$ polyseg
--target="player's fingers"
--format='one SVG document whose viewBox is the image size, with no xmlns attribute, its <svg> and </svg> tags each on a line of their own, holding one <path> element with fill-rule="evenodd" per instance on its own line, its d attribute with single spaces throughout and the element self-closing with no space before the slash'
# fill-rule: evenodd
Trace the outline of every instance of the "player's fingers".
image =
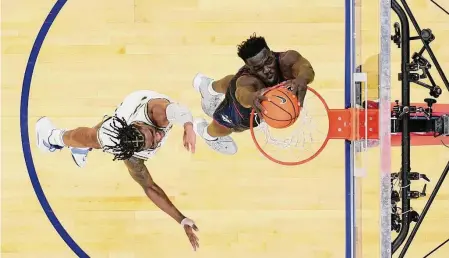
<svg viewBox="0 0 449 258">
<path fill-rule="evenodd" d="M 257 114 L 261 114 L 262 113 L 260 109 L 259 110 L 259 106 L 258 108 L 256 104 L 253 108 L 255 113 Z"/>
<path fill-rule="evenodd" d="M 254 104 L 256 109 L 257 113 L 261 113 L 265 114 L 267 113 L 265 109 L 263 107 L 260 102 L 256 100 Z"/>
<path fill-rule="evenodd" d="M 260 102 L 264 101 L 269 100 L 268 97 L 262 94 L 260 95 L 258 95 L 257 98 Z"/>
<path fill-rule="evenodd" d="M 256 103 L 254 103 L 253 108 L 255 113 L 260 113 L 259 107 L 258 107 Z"/>
<path fill-rule="evenodd" d="M 192 227 L 195 231 L 199 231 L 198 227 L 194 224 Z"/>
<path fill-rule="evenodd" d="M 191 143 L 190 149 L 192 153 L 195 153 L 195 142 Z"/>
<path fill-rule="evenodd" d="M 294 92 L 294 85 L 291 80 L 289 81 L 287 81 L 284 85 L 285 88 L 293 92 Z"/>
<path fill-rule="evenodd" d="M 198 237 L 194 234 L 192 236 L 197 248 L 199 247 L 199 241 Z"/>
<path fill-rule="evenodd" d="M 199 242 L 198 241 L 194 242 L 196 243 L 196 247 L 198 250 L 199 246 Z"/>
<path fill-rule="evenodd" d="M 265 101 L 269 101 L 269 98 L 265 96 L 261 95 L 263 96 L 258 96 L 259 103 L 260 102 Z"/>
<path fill-rule="evenodd" d="M 191 233 L 189 234 L 189 238 L 192 242 L 193 241 L 198 245 L 199 240 L 197 236 L 193 233 Z"/>
<path fill-rule="evenodd" d="M 187 145 L 187 149 L 189 152 L 193 152 L 192 147 L 192 143 L 188 143 Z"/>
<path fill-rule="evenodd" d="M 299 103 L 302 108 L 304 101 L 307 91 L 307 87 L 305 87 L 300 89 L 299 89 L 297 94 Z"/>
<path fill-rule="evenodd" d="M 196 244 L 193 239 L 188 238 L 190 239 L 189 240 L 192 246 L 194 251 L 196 251 L 197 246 L 196 245 Z"/>
<path fill-rule="evenodd" d="M 290 88 L 290 90 L 293 94 L 297 96 L 299 91 L 298 92 L 298 87 L 294 84 L 292 84 Z"/>
<path fill-rule="evenodd" d="M 194 250 L 196 251 L 196 250 L 199 246 L 197 239 L 196 241 L 196 237 L 193 233 L 188 235 L 189 239 L 190 242 Z"/>
</svg>

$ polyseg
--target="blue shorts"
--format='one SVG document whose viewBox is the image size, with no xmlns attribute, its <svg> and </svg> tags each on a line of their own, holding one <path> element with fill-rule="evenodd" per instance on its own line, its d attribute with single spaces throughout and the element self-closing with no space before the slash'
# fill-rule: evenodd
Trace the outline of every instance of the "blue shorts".
<svg viewBox="0 0 449 258">
<path fill-rule="evenodd" d="M 232 129 L 236 132 L 241 132 L 250 129 L 250 125 L 251 109 L 245 108 L 242 107 L 227 95 L 225 98 L 215 111 L 213 115 L 213 119 L 219 124 L 225 127 Z M 257 114 L 254 117 L 254 123 L 252 124 L 257 128 L 258 122 Z"/>
</svg>

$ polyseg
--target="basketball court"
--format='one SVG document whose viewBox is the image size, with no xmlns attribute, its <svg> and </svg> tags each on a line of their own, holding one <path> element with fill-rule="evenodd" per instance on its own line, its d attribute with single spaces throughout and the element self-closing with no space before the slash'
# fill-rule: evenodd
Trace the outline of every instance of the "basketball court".
<svg viewBox="0 0 449 258">
<path fill-rule="evenodd" d="M 123 162 L 112 162 L 112 156 L 98 151 L 90 152 L 87 166 L 81 170 L 75 166 L 68 150 L 46 155 L 39 152 L 35 144 L 34 123 L 41 116 L 49 116 L 58 127 L 67 128 L 96 125 L 105 114 L 111 114 L 125 96 L 135 90 L 148 89 L 158 91 L 188 106 L 195 116 L 207 117 L 202 112 L 199 94 L 192 88 L 192 79 L 198 71 L 217 79 L 236 71 L 242 64 L 236 53 L 236 45 L 255 32 L 265 37 L 270 47 L 276 51 L 296 49 L 311 62 L 316 72 L 315 80 L 310 86 L 321 94 L 330 108 L 345 108 L 345 2 L 341 0 L 292 1 L 182 0 L 163 1 L 137 0 L 58 1 L 4 0 L 2 4 L 2 120 L 1 234 L 2 258 L 20 258 L 104 257 L 110 258 L 171 257 L 258 258 L 287 257 L 345 257 L 346 244 L 345 163 L 344 141 L 330 140 L 321 154 L 309 162 L 298 166 L 283 166 L 269 160 L 260 153 L 248 132 L 232 135 L 240 150 L 233 156 L 225 156 L 213 151 L 198 136 L 197 151 L 194 155 L 187 153 L 182 145 L 182 129 L 176 126 L 166 144 L 153 159 L 146 162 L 152 176 L 179 209 L 194 220 L 199 228 L 200 249 L 194 253 L 182 228 L 152 203 L 129 175 Z M 379 257 L 380 167 L 379 147 L 364 152 L 363 165 L 366 169 L 357 189 L 362 201 L 357 207 L 362 230 L 358 237 L 359 257 Z M 367 77 L 368 99 L 377 100 L 379 40 L 379 3 L 365 1 L 356 5 L 361 14 L 357 59 Z M 449 237 L 449 183 L 445 182 L 409 250 L 406 257 L 422 257 Z M 427 0 L 408 1 L 421 26 L 430 28 L 437 35 L 432 47 L 443 69 L 449 69 L 449 55 L 445 47 L 449 37 L 449 17 Z M 429 194 L 449 158 L 449 148 L 439 145 L 412 147 L 412 171 L 424 172 L 432 181 L 427 185 Z M 22 134 L 28 125 L 31 153 L 25 152 L 28 168 L 25 163 L 21 131 L 20 110 L 24 108 L 22 83 L 32 75 L 29 93 L 27 125 L 22 123 Z M 400 67 L 400 51 L 391 43 L 392 101 L 400 97 L 400 82 L 396 80 Z M 49 30 L 39 52 L 32 48 L 42 23 Z M 411 102 L 423 102 L 429 91 L 414 85 L 412 89 Z M 393 171 L 400 169 L 400 147 L 392 147 L 391 166 Z M 38 57 L 34 69 L 24 76 L 30 54 Z M 428 198 L 424 197 L 412 202 L 413 209 L 420 211 Z M 448 244 L 430 257 L 449 257 Z M 449 94 L 443 86 L 443 93 L 437 103 L 449 103 Z M 56 16 L 53 23 L 44 23 L 49 12 Z M 419 51 L 420 46 L 412 44 L 412 51 Z M 423 182 L 416 182 L 413 187 L 420 187 Z M 392 22 L 398 18 L 392 13 Z"/>
</svg>

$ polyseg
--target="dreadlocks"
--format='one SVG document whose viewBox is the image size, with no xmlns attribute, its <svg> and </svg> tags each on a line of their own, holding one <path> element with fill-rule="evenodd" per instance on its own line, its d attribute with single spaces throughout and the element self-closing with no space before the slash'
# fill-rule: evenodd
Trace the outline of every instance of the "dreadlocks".
<svg viewBox="0 0 449 258">
<path fill-rule="evenodd" d="M 124 160 L 128 159 L 132 157 L 134 153 L 142 150 L 145 144 L 145 138 L 143 134 L 133 125 L 127 125 L 126 121 L 122 118 L 115 116 L 110 119 L 113 119 L 113 123 L 111 124 L 112 130 L 106 129 L 109 133 L 105 133 L 112 138 L 112 140 L 115 145 L 111 146 L 105 146 L 103 150 L 111 150 L 114 155 L 114 160 Z"/>
<path fill-rule="evenodd" d="M 257 37 L 255 33 L 254 34 L 250 36 L 250 38 L 238 45 L 238 56 L 245 61 L 245 60 L 254 56 L 260 52 L 263 48 L 265 48 L 269 49 L 265 40 L 264 37 Z"/>
</svg>

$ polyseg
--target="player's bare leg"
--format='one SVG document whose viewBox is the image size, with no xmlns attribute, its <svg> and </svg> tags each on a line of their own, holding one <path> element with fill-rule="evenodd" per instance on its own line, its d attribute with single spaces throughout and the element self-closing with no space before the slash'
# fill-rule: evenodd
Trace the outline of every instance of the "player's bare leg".
<svg viewBox="0 0 449 258">
<path fill-rule="evenodd" d="M 97 128 L 79 127 L 78 128 L 64 132 L 63 137 L 63 144 L 65 144 L 65 146 L 76 148 L 90 148 L 99 149 L 101 148 L 97 138 Z"/>
<path fill-rule="evenodd" d="M 99 125 L 92 128 L 88 127 L 81 127 L 71 130 L 59 129 L 52 123 L 48 117 L 42 117 L 37 121 L 35 126 L 38 148 L 45 152 L 52 152 L 67 147 L 71 150 L 72 156 L 75 162 L 79 167 L 83 167 L 86 163 L 87 153 L 92 149 L 99 149 L 101 148 L 97 138 L 97 130 Z"/>
<path fill-rule="evenodd" d="M 235 75 L 228 75 L 224 77 L 223 78 L 212 82 L 212 89 L 216 92 L 224 94 L 226 93 L 228 86 L 229 88 L 230 83 L 234 76 Z"/>
<path fill-rule="evenodd" d="M 212 121 L 212 123 L 210 123 L 206 129 L 207 134 L 212 137 L 221 137 L 229 135 L 233 132 L 232 129 L 225 127 L 219 124 L 215 121 Z"/>
<path fill-rule="evenodd" d="M 46 152 L 52 152 L 57 149 L 61 149 L 65 147 L 93 148 L 99 149 L 100 147 L 96 135 L 97 128 L 79 127 L 72 130 L 60 129 L 53 125 L 53 124 L 48 117 L 41 117 L 36 123 L 36 133 L 38 141 L 38 147 L 42 150 Z"/>
<path fill-rule="evenodd" d="M 73 159 L 76 165 L 81 168 L 85 166 L 87 162 L 87 156 L 89 152 L 93 149 L 99 149 L 100 145 L 97 138 L 97 131 L 103 122 L 101 122 L 92 128 L 80 127 L 73 130 L 67 131 L 64 135 L 64 142 L 71 147 L 69 147 Z M 85 144 L 84 139 L 88 139 L 91 141 L 87 143 L 87 146 L 94 146 L 92 147 L 84 147 Z"/>
<path fill-rule="evenodd" d="M 197 134 L 204 139 L 206 143 L 214 150 L 224 154 L 232 155 L 237 152 L 237 146 L 233 140 L 229 135 L 232 133 L 232 129 L 223 126 L 214 121 L 212 121 L 209 125 L 206 120 L 202 118 L 198 118 L 200 119 L 195 119 L 194 124 L 194 129 Z"/>
<path fill-rule="evenodd" d="M 215 110 L 224 98 L 226 91 L 229 86 L 229 83 L 233 77 L 233 75 L 229 75 L 219 80 L 215 80 L 206 76 L 206 75 L 199 73 L 193 78 L 193 85 L 196 90 L 200 93 L 202 97 L 201 102 L 203 111 L 210 117 L 212 117 Z"/>
</svg>

